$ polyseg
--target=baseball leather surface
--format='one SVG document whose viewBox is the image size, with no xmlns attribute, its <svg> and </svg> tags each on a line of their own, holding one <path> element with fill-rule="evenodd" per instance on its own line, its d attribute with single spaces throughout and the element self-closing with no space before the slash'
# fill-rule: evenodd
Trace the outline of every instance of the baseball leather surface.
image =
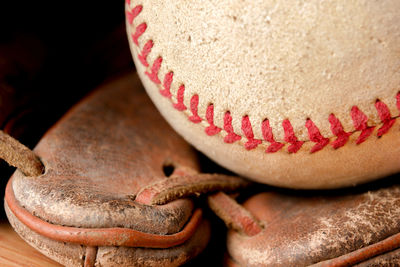
<svg viewBox="0 0 400 267">
<path fill-rule="evenodd" d="M 189 1 L 183 0 L 167 1 L 147 0 L 139 1 L 127 0 L 126 5 L 127 29 L 133 58 L 146 90 L 166 120 L 191 144 L 217 162 L 230 170 L 259 182 L 293 188 L 332 188 L 358 184 L 400 171 L 400 135 L 398 118 L 400 107 L 400 2 L 395 0 L 379 1 L 301 1 L 296 3 L 285 1 L 226 1 Z"/>
</svg>

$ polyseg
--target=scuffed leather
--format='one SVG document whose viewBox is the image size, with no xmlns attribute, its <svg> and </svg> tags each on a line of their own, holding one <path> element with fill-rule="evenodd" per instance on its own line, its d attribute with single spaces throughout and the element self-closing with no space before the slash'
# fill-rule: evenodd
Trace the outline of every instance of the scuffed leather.
<svg viewBox="0 0 400 267">
<path fill-rule="evenodd" d="M 366 253 L 360 249 L 371 246 L 399 233 L 400 225 L 400 185 L 394 185 L 389 187 L 363 192 L 348 192 L 348 194 L 337 194 L 331 193 L 327 196 L 302 196 L 302 194 L 284 194 L 269 192 L 258 194 L 247 200 L 244 205 L 264 226 L 264 231 L 254 237 L 247 237 L 232 231 L 228 234 L 228 249 L 232 258 L 241 266 L 305 266 L 338 258 L 335 262 L 341 266 L 346 266 L 344 259 L 349 262 L 375 256 L 367 253 L 374 253 L 374 249 Z M 393 249 L 383 242 L 383 247 L 387 246 L 386 253 Z M 321 265 L 330 267 L 331 261 Z M 350 256 L 345 256 L 352 252 Z"/>
<path fill-rule="evenodd" d="M 162 206 L 151 206 L 138 204 L 134 201 L 136 193 L 144 186 L 166 178 L 163 172 L 163 163 L 173 164 L 176 169 L 183 168 L 197 170 L 195 153 L 162 119 L 140 87 L 137 76 L 129 75 L 96 92 L 77 105 L 56 124 L 42 139 L 34 150 L 42 160 L 46 169 L 45 174 L 39 177 L 27 178 L 17 171 L 13 177 L 13 189 L 18 200 L 22 206 L 36 216 L 54 224 L 77 227 L 125 227 L 149 233 L 166 234 L 178 232 L 191 216 L 193 205 L 189 199 L 178 200 Z"/>
</svg>

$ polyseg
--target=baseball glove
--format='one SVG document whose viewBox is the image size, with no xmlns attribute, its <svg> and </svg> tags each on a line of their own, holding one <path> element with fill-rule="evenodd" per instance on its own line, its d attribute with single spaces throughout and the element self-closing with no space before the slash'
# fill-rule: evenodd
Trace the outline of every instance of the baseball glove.
<svg viewBox="0 0 400 267">
<path fill-rule="evenodd" d="M 202 210 L 192 199 L 184 197 L 214 190 L 234 189 L 248 183 L 238 178 L 219 175 L 200 174 L 196 156 L 192 148 L 171 130 L 154 108 L 141 88 L 138 78 L 133 75 L 127 75 L 99 89 L 69 111 L 41 140 L 33 152 L 20 146 L 7 136 L 2 137 L 2 156 L 19 168 L 7 184 L 5 199 L 5 209 L 11 225 L 24 240 L 47 256 L 65 265 L 72 266 L 173 266 L 180 265 L 199 254 L 206 247 L 210 233 L 209 223 L 202 217 Z"/>
<path fill-rule="evenodd" d="M 229 266 L 376 266 L 400 266 L 400 235 L 399 231 L 400 213 L 400 188 L 394 177 L 379 184 L 371 184 L 367 186 L 337 191 L 294 192 L 290 191 L 275 192 L 270 189 L 251 196 L 241 205 L 224 193 L 219 193 L 209 197 L 210 206 L 224 220 L 231 230 L 228 232 L 227 241 L 228 253 L 227 262 Z"/>
</svg>

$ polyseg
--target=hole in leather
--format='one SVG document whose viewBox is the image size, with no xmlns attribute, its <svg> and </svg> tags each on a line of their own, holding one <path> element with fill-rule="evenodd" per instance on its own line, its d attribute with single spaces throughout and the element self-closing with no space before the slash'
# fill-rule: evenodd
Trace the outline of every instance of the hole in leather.
<svg viewBox="0 0 400 267">
<path fill-rule="evenodd" d="M 175 166 L 173 164 L 169 163 L 165 163 L 163 166 L 163 172 L 166 177 L 170 177 L 174 171 L 175 170 Z"/>
</svg>

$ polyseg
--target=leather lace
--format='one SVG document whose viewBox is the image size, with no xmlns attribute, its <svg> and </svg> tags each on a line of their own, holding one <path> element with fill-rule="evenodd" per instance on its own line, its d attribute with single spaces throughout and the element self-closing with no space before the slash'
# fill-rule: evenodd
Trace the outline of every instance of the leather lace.
<svg viewBox="0 0 400 267">
<path fill-rule="evenodd" d="M 44 173 L 44 166 L 36 154 L 31 150 L 9 135 L 3 131 L 0 130 L 0 158 L 6 161 L 10 165 L 15 167 L 21 171 L 24 175 L 29 176 L 38 176 Z"/>
</svg>

